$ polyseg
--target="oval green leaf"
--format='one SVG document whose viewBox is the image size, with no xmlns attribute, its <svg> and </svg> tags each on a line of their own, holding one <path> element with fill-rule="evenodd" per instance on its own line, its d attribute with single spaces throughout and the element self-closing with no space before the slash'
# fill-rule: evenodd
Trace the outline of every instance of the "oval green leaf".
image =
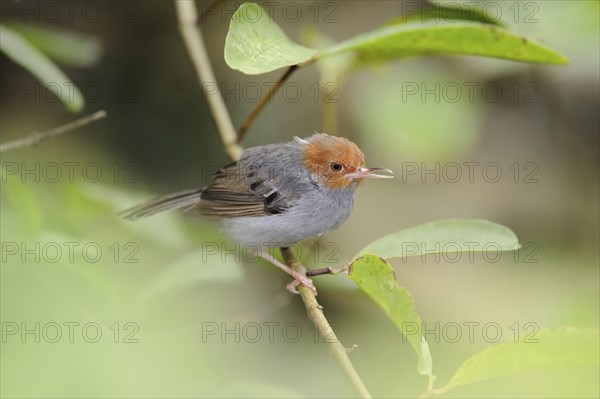
<svg viewBox="0 0 600 399">
<path fill-rule="evenodd" d="M 224 53 L 226 63 L 232 68 L 247 74 L 260 74 L 268 72 L 284 67 L 298 64 L 308 61 L 316 54 L 317 50 L 302 46 L 291 41 L 276 23 L 271 19 L 266 11 L 256 4 L 252 3 L 245 3 L 238 8 L 232 18 L 226 39 Z"/>
<path fill-rule="evenodd" d="M 69 111 L 77 113 L 83 109 L 85 102 L 83 97 L 80 91 L 74 83 L 70 81 L 54 62 L 27 41 L 19 34 L 4 25 L 0 25 L 0 50 L 15 62 L 33 74 L 45 87 L 59 98 Z"/>
<path fill-rule="evenodd" d="M 431 222 L 406 229 L 385 236 L 373 242 L 361 250 L 355 257 L 368 253 L 374 253 L 386 259 L 395 258 L 404 258 L 410 256 L 418 256 L 436 253 L 471 252 L 490 252 L 518 250 L 520 247 L 517 236 L 507 227 L 484 220 L 472 219 L 452 219 Z"/>
<path fill-rule="evenodd" d="M 432 360 L 428 345 L 421 333 L 421 319 L 416 311 L 412 297 L 406 288 L 399 286 L 391 266 L 383 259 L 375 255 L 368 254 L 355 260 L 348 270 L 348 276 L 359 286 L 361 290 L 375 302 L 394 323 L 410 343 L 419 356 L 418 367 L 418 373 L 425 375 L 432 375 Z"/>
<path fill-rule="evenodd" d="M 519 342 L 501 344 L 488 348 L 466 360 L 455 373 L 448 385 L 433 392 L 442 393 L 454 388 L 480 381 L 526 372 L 565 367 L 594 366 L 600 364 L 600 352 L 599 345 L 600 337 L 598 329 L 563 328 L 559 330 L 551 330 L 541 331 L 534 336 L 526 338 Z"/>
<path fill-rule="evenodd" d="M 524 62 L 552 64 L 560 65 L 569 62 L 565 56 L 528 38 L 510 32 L 498 27 L 474 22 L 446 23 L 427 22 L 416 24 L 404 24 L 382 27 L 341 42 L 320 53 L 319 57 L 348 52 L 355 52 L 357 65 L 380 62 L 423 55 L 440 54 L 464 54 L 498 58 Z"/>
</svg>

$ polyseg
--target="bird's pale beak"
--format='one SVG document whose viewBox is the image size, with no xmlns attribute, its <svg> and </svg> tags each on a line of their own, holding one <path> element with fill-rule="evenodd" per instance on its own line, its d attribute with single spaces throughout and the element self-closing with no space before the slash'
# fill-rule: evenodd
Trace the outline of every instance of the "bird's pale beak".
<svg viewBox="0 0 600 399">
<path fill-rule="evenodd" d="M 354 179 L 361 179 L 370 178 L 381 179 L 394 178 L 393 173 L 391 170 L 384 168 L 373 168 L 362 167 L 357 172 L 347 174 L 346 177 Z M 385 175 L 374 173 L 377 172 L 385 172 L 390 174 Z"/>
</svg>

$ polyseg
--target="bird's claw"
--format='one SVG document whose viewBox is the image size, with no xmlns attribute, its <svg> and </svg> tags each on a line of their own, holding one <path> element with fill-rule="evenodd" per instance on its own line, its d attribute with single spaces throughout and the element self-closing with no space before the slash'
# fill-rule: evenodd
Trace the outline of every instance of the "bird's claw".
<svg viewBox="0 0 600 399">
<path fill-rule="evenodd" d="M 294 280 L 292 281 L 286 285 L 286 289 L 290 292 L 294 294 L 299 295 L 299 291 L 297 290 L 297 286 L 301 283 L 297 280 Z"/>
<path fill-rule="evenodd" d="M 303 276 L 298 276 L 292 281 L 286 285 L 287 290 L 292 293 L 295 294 L 299 294 L 298 288 L 297 290 L 298 285 L 302 285 L 306 287 L 311 290 L 314 296 L 318 295 L 316 288 L 314 284 L 310 278 Z"/>
<path fill-rule="evenodd" d="M 310 289 L 313 295 L 317 296 L 317 291 L 311 279 L 304 274 L 298 272 L 289 267 L 288 265 L 284 264 L 274 257 L 267 252 L 265 254 L 261 251 L 258 255 L 284 271 L 295 279 L 286 286 L 287 290 L 295 294 L 299 294 L 297 287 L 300 284 Z"/>
</svg>

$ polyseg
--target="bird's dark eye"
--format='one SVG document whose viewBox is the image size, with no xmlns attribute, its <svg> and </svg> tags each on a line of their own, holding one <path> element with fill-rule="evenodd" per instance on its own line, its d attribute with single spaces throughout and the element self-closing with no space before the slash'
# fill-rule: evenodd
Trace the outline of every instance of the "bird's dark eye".
<svg viewBox="0 0 600 399">
<path fill-rule="evenodd" d="M 340 163 L 336 162 L 332 162 L 330 166 L 332 171 L 337 172 L 341 171 L 343 169 L 343 165 Z"/>
</svg>

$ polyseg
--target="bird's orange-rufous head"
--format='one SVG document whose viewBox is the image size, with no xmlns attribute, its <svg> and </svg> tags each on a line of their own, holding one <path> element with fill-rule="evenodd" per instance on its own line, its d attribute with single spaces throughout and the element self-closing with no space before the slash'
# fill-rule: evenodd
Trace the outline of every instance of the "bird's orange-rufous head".
<svg viewBox="0 0 600 399">
<path fill-rule="evenodd" d="M 332 136 L 321 133 L 317 133 L 305 140 L 296 138 L 296 140 L 304 145 L 304 160 L 307 168 L 314 175 L 327 187 L 331 189 L 343 189 L 349 186 L 357 184 L 367 178 L 394 178 L 390 175 L 382 175 L 374 172 L 384 172 L 394 174 L 391 170 L 383 168 L 366 168 L 365 163 L 364 154 L 356 144 L 345 138 Z"/>
</svg>

